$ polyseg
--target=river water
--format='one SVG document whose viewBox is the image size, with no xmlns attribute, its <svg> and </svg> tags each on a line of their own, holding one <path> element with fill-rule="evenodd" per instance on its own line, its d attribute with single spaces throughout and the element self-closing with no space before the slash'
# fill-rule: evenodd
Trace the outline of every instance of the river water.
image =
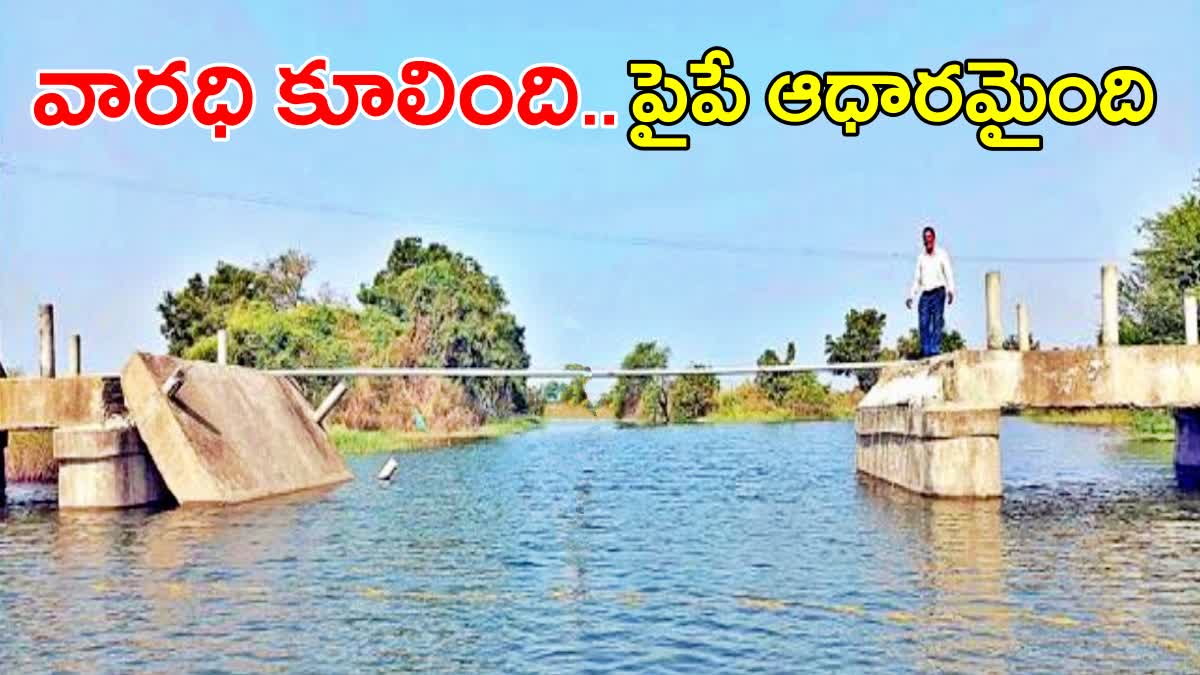
<svg viewBox="0 0 1200 675">
<path fill-rule="evenodd" d="M 0 524 L 0 661 L 5 671 L 306 671 L 421 670 L 438 672 L 711 671 L 901 671 L 1200 670 L 1200 500 L 1175 491 L 1170 445 L 1133 445 L 1112 432 L 1004 421 L 1005 499 L 991 502 L 930 501 L 855 477 L 851 424 L 827 423 L 619 429 L 605 423 L 555 424 L 525 435 L 456 449 L 397 455 L 400 471 L 390 485 L 371 478 L 386 456 L 351 459 L 357 480 L 328 493 L 218 510 L 140 510 L 95 514 L 57 513 L 46 490 L 10 485 L 10 505 Z"/>
</svg>

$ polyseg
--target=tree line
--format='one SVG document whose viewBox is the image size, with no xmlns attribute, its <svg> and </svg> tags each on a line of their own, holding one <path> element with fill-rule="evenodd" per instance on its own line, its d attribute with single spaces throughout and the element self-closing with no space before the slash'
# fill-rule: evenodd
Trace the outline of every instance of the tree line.
<svg viewBox="0 0 1200 675">
<path fill-rule="evenodd" d="M 316 264 L 311 257 L 293 250 L 247 268 L 220 261 L 208 278 L 196 273 L 181 289 L 165 293 L 158 309 L 162 317 L 161 331 L 171 354 L 191 359 L 215 359 L 218 329 L 228 331 L 230 362 L 254 368 L 378 366 L 527 368 L 531 360 L 525 346 L 525 331 L 508 308 L 508 298 L 496 277 L 488 276 L 476 260 L 439 244 L 410 237 L 396 240 L 384 267 L 357 290 L 358 307 L 325 289 L 314 298 L 305 293 L 305 281 Z M 422 381 L 356 381 L 349 403 L 343 406 L 358 427 L 410 429 L 416 416 L 457 428 L 477 425 L 488 419 L 528 412 L 529 404 L 525 381 L 519 378 L 463 378 L 433 383 Z M 301 384 L 314 401 L 332 386 L 333 381 L 306 381 Z"/>
<path fill-rule="evenodd" d="M 358 289 L 356 306 L 325 288 L 314 297 L 306 294 L 305 283 L 316 261 L 295 249 L 247 268 L 220 261 L 211 275 L 194 274 L 181 289 L 165 293 L 158 309 L 162 317 L 161 331 L 172 354 L 194 359 L 215 358 L 217 330 L 224 328 L 230 333 L 230 359 L 238 365 L 263 368 L 369 365 L 395 366 L 528 368 L 531 359 L 525 347 L 525 331 L 510 310 L 503 286 L 474 259 L 439 244 L 408 236 L 395 242 L 384 267 Z M 594 404 L 588 399 L 585 376 L 530 389 L 522 378 L 453 379 L 435 382 L 357 382 L 347 413 L 358 426 L 408 428 L 412 414 L 434 409 L 433 421 L 460 426 L 517 413 L 538 412 L 546 401 L 610 407 L 616 417 L 652 423 L 685 422 L 718 415 L 758 414 L 781 418 L 830 416 L 839 396 L 811 373 L 765 373 L 727 391 L 714 376 L 699 374 L 670 378 L 619 378 L 612 389 Z M 1167 209 L 1141 221 L 1138 229 L 1144 243 L 1134 251 L 1132 268 L 1122 277 L 1120 292 L 1120 335 L 1122 344 L 1181 344 L 1184 340 L 1182 295 L 1200 287 L 1200 179 L 1198 175 L 1191 189 Z M 842 333 L 824 336 L 824 353 L 828 364 L 921 358 L 917 329 L 913 328 L 886 347 L 882 341 L 888 317 L 876 308 L 852 308 L 845 316 Z M 665 368 L 670 361 L 670 348 L 655 341 L 638 342 L 622 361 L 622 368 Z M 782 353 L 766 348 L 757 361 L 761 365 L 793 364 L 797 350 L 790 342 Z M 876 371 L 834 371 L 853 378 L 858 392 L 868 391 L 879 378 Z M 943 339 L 943 352 L 966 348 L 960 331 L 948 330 Z M 314 399 L 333 385 L 330 381 L 304 383 Z M 1003 347 L 1017 349 L 1017 336 L 1009 335 Z M 581 364 L 567 364 L 566 369 L 585 371 Z"/>
</svg>

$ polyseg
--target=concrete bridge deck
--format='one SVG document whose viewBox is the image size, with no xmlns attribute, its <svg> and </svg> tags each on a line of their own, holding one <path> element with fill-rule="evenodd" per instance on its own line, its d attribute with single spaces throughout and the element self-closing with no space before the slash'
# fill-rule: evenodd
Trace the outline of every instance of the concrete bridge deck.
<svg viewBox="0 0 1200 675">
<path fill-rule="evenodd" d="M 1191 482 L 1193 473 L 1200 470 L 1200 444 L 1193 442 L 1200 427 L 1193 428 L 1200 405 L 1200 346 L 1132 346 L 1045 351 L 965 351 L 884 369 L 878 384 L 863 398 L 856 415 L 856 468 L 861 472 L 930 496 L 971 497 L 999 497 L 1002 491 L 998 420 L 1003 410 L 1035 409 L 1142 408 L 1175 408 L 1178 436 L 1175 459 L 1181 482 Z"/>
<path fill-rule="evenodd" d="M 883 369 L 880 381 L 861 402 L 864 407 L 920 402 L 967 401 L 979 406 L 999 408 L 1089 408 L 1112 407 L 1151 408 L 1183 408 L 1200 407 L 1200 346 L 1121 346 L 1024 352 L 999 350 L 964 351 Z"/>
<path fill-rule="evenodd" d="M 59 427 L 102 424 L 111 418 L 127 414 L 119 378 L 108 376 L 81 376 L 66 378 L 0 378 L 0 429 L 11 431 L 51 429 Z"/>
</svg>

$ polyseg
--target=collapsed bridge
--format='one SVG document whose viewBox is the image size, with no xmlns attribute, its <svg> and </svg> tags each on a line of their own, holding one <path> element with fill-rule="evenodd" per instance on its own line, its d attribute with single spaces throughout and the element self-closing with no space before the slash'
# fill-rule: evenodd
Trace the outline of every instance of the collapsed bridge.
<svg viewBox="0 0 1200 675">
<path fill-rule="evenodd" d="M 6 448 L 8 431 L 52 430 L 53 452 L 59 467 L 59 505 L 66 508 L 113 508 L 169 501 L 181 504 L 229 504 L 338 484 L 353 477 L 326 435 L 323 422 L 348 390 L 348 378 L 417 376 L 556 378 L 668 377 L 698 374 L 733 375 L 811 371 L 882 370 L 879 382 L 862 400 L 856 413 L 856 471 L 927 496 L 988 498 L 1001 496 L 1000 413 L 1013 409 L 1172 408 L 1176 423 L 1175 466 L 1181 487 L 1200 487 L 1200 342 L 1196 297 L 1187 295 L 1184 304 L 1187 344 L 1179 346 L 1120 346 L 1118 337 L 1116 268 L 1108 265 L 1102 271 L 1101 346 L 1083 349 L 1030 351 L 1028 312 L 1018 304 L 1018 351 L 1002 349 L 999 273 L 988 273 L 986 284 L 988 350 L 956 352 L 922 361 L 646 369 L 520 370 L 481 368 L 329 368 L 264 371 L 228 366 L 225 331 L 218 335 L 218 363 L 205 363 L 137 353 L 118 375 L 85 376 L 81 374 L 78 335 L 71 340 L 70 375 L 59 379 L 55 374 L 52 307 L 42 307 L 41 378 L 7 378 L 0 365 L 0 454 Z M 315 411 L 293 380 L 307 376 L 342 379 Z M 3 501 L 4 474 L 0 460 L 0 505 Z"/>
<path fill-rule="evenodd" d="M 183 504 L 229 504 L 332 485 L 349 480 L 352 475 L 318 423 L 307 401 L 291 381 L 259 371 L 138 353 L 129 360 L 119 376 L 86 376 L 0 379 L 0 431 L 53 431 L 53 456 L 58 465 L 58 499 L 61 508 L 116 508 L 164 502 Z"/>
</svg>

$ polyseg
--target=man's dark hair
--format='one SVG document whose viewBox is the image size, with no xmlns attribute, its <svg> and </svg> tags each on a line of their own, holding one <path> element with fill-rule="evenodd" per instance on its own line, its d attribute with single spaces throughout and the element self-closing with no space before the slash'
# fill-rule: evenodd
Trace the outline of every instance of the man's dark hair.
<svg viewBox="0 0 1200 675">
<path fill-rule="evenodd" d="M 922 235 L 923 238 L 925 234 L 932 234 L 936 237 L 936 233 L 935 229 L 931 226 L 927 226 L 923 228 Z"/>
</svg>

